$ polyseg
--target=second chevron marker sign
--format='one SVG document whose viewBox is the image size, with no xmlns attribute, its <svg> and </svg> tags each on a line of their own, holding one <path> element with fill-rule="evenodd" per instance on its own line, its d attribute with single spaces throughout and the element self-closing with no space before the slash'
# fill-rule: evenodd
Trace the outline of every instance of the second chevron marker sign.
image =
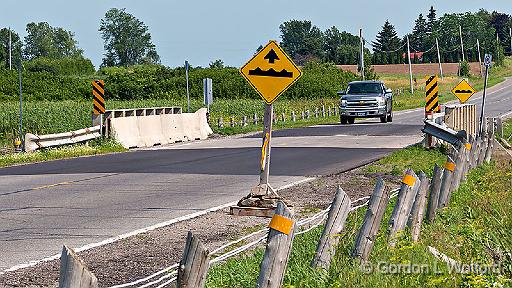
<svg viewBox="0 0 512 288">
<path fill-rule="evenodd" d="M 106 109 L 104 95 L 104 89 L 105 85 L 103 80 L 96 80 L 92 82 L 93 90 L 92 89 L 93 98 L 93 112 L 95 115 L 104 114 Z"/>
<path fill-rule="evenodd" d="M 440 108 L 439 104 L 438 89 L 439 91 L 438 82 L 438 78 L 435 74 L 431 76 L 427 76 L 426 79 L 426 99 L 425 112 L 429 113 L 430 112 L 439 112 Z"/>
</svg>

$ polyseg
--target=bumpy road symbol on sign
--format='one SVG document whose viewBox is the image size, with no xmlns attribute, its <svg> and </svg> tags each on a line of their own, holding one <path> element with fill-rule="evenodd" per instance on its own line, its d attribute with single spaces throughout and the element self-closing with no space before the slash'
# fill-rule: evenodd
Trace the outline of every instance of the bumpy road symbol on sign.
<svg viewBox="0 0 512 288">
<path fill-rule="evenodd" d="M 267 45 L 241 68 L 240 72 L 253 87 L 261 96 L 267 104 L 273 103 L 277 98 L 281 94 L 297 80 L 302 74 L 301 72 L 293 62 L 277 44 L 275 41 L 270 41 Z"/>
<path fill-rule="evenodd" d="M 473 94 L 477 92 L 464 78 L 457 86 L 452 89 L 452 93 L 459 99 L 460 103 L 465 103 Z"/>
</svg>

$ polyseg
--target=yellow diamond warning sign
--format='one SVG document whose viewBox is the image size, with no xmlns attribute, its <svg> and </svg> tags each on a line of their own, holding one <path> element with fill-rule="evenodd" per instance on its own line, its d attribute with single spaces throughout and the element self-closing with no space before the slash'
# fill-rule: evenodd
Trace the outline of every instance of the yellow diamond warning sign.
<svg viewBox="0 0 512 288">
<path fill-rule="evenodd" d="M 271 41 L 241 68 L 240 72 L 259 94 L 267 104 L 271 104 L 303 74 L 289 57 L 285 53 L 278 45 L 275 41 Z"/>
<path fill-rule="evenodd" d="M 457 86 L 452 89 L 452 93 L 460 100 L 460 103 L 465 103 L 473 94 L 477 92 L 464 78 Z"/>
</svg>

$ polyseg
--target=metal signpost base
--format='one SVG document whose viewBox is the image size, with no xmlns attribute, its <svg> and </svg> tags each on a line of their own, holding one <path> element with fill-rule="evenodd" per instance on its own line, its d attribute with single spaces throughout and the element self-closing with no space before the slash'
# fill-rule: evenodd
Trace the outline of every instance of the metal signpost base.
<svg viewBox="0 0 512 288">
<path fill-rule="evenodd" d="M 271 140 L 273 117 L 273 104 L 266 104 L 264 119 L 263 141 L 262 142 L 260 165 L 261 165 L 260 178 L 260 182 L 257 186 L 252 188 L 249 195 L 241 199 L 235 207 L 231 207 L 231 214 L 242 216 L 249 216 L 272 217 L 278 201 L 282 199 L 281 198 L 268 182 L 269 178 L 270 159 L 271 151 Z"/>
</svg>

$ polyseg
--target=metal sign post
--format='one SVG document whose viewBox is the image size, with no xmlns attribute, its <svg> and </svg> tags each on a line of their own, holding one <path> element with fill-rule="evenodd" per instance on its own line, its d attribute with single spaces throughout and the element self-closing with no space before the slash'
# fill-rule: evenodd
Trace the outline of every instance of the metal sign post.
<svg viewBox="0 0 512 288">
<path fill-rule="evenodd" d="M 264 127 L 262 140 L 260 164 L 260 180 L 258 185 L 250 190 L 250 194 L 239 201 L 237 206 L 231 207 L 231 214 L 236 215 L 245 215 L 271 217 L 280 197 L 271 186 L 269 182 L 272 125 L 273 121 L 273 103 L 281 94 L 298 80 L 302 74 L 300 70 L 279 46 L 275 41 L 269 41 L 269 43 L 264 47 L 245 64 L 239 71 L 242 75 L 260 95 L 265 102 Z"/>
<path fill-rule="evenodd" d="M 24 153 L 25 152 L 25 148 L 24 147 L 25 141 L 22 129 L 23 123 L 23 111 L 22 104 L 23 106 L 22 95 L 22 71 L 21 56 L 20 54 L 20 59 L 18 63 L 19 84 L 19 129 L 18 134 L 19 132 L 19 138 L 21 142 L 21 149 Z"/>
<path fill-rule="evenodd" d="M 485 54 L 484 60 L 485 70 L 485 76 L 483 93 L 480 119 L 480 123 L 479 132 L 481 136 L 485 131 L 484 130 L 485 126 L 484 124 L 485 107 L 486 89 L 488 81 L 488 70 L 491 64 L 492 60 L 492 55 L 488 54 Z"/>
</svg>

